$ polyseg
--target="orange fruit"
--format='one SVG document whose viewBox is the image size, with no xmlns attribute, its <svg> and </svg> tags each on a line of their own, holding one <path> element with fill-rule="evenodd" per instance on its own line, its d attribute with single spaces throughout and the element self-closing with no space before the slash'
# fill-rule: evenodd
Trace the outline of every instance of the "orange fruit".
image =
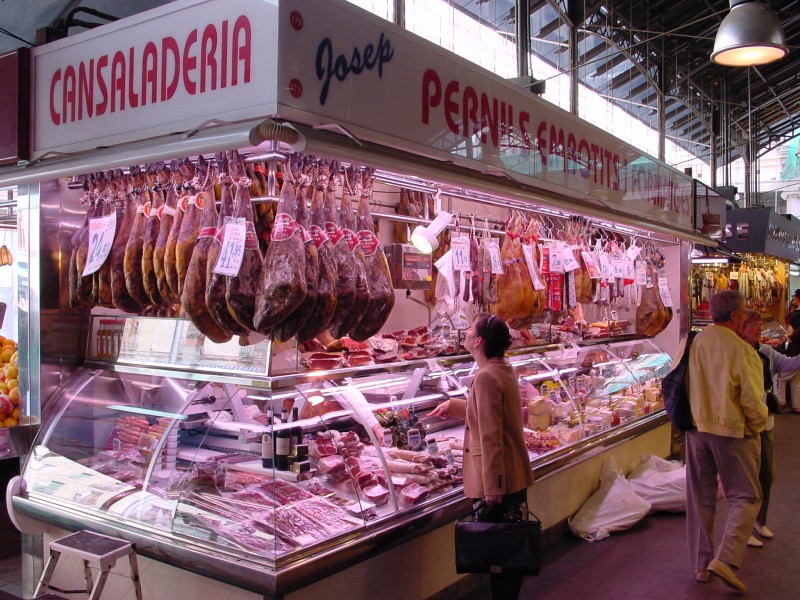
<svg viewBox="0 0 800 600">
<path fill-rule="evenodd" d="M 17 379 L 18 375 L 18 367 L 12 364 L 10 364 L 5 367 L 4 375 L 5 374 L 7 380 L 12 379 Z"/>
<path fill-rule="evenodd" d="M 19 388 L 15 387 L 8 392 L 8 397 L 11 402 L 15 405 L 19 405 Z"/>
<path fill-rule="evenodd" d="M 14 408 L 10 416 L 15 417 L 13 418 L 19 419 L 20 415 L 20 409 L 18 406 Z"/>
<path fill-rule="evenodd" d="M 3 426 L 6 427 L 14 427 L 18 425 L 18 419 L 13 417 L 7 417 L 3 422 Z"/>
<path fill-rule="evenodd" d="M 17 387 L 18 387 L 18 380 L 16 379 L 6 379 L 6 384 L 9 390 L 9 391 Z"/>
</svg>

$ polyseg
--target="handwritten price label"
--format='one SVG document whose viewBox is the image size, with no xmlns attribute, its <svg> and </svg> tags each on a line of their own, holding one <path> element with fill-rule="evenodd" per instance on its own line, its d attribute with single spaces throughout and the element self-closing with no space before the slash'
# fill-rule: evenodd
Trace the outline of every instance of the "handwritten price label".
<svg viewBox="0 0 800 600">
<path fill-rule="evenodd" d="M 470 254 L 470 241 L 468 236 L 462 235 L 451 240 L 451 245 L 453 264 L 453 269 L 456 271 L 471 271 Z"/>
<path fill-rule="evenodd" d="M 668 283 L 666 277 L 658 277 L 658 289 L 663 303 L 665 307 L 672 307 L 673 303 L 670 292 Z"/>
<path fill-rule="evenodd" d="M 503 274 L 503 269 L 499 245 L 493 240 L 486 242 L 486 249 L 489 255 L 491 264 L 491 274 Z"/>
<path fill-rule="evenodd" d="M 241 266 L 244 254 L 246 233 L 246 224 L 241 220 L 240 222 L 230 222 L 225 225 L 222 246 L 217 262 L 214 268 L 214 272 L 218 274 L 232 276 L 237 276 Z"/>
<path fill-rule="evenodd" d="M 89 220 L 89 233 L 88 258 L 83 271 L 82 276 L 86 276 L 95 272 L 101 267 L 109 255 L 114 239 L 116 228 L 116 211 L 112 211 L 112 213 L 103 217 L 93 218 Z"/>
</svg>

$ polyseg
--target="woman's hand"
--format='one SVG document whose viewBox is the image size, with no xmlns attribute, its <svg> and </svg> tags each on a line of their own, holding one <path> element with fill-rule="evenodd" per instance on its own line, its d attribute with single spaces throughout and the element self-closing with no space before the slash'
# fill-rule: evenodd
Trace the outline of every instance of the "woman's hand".
<svg viewBox="0 0 800 600">
<path fill-rule="evenodd" d="M 489 506 L 500 504 L 502 501 L 502 495 L 486 495 L 484 498 L 486 505 Z"/>
<path fill-rule="evenodd" d="M 440 404 L 433 410 L 429 414 L 432 416 L 446 418 L 448 415 L 450 400 L 446 400 Z"/>
</svg>

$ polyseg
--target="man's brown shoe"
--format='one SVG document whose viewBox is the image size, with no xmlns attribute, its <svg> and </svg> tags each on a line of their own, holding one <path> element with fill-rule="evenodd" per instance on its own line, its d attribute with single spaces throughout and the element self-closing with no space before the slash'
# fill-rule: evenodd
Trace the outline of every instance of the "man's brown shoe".
<svg viewBox="0 0 800 600">
<path fill-rule="evenodd" d="M 720 578 L 727 585 L 732 588 L 742 592 L 746 591 L 746 586 L 736 575 L 733 569 L 727 564 L 717 559 L 713 559 L 708 566 L 708 570 L 713 574 Z"/>
</svg>

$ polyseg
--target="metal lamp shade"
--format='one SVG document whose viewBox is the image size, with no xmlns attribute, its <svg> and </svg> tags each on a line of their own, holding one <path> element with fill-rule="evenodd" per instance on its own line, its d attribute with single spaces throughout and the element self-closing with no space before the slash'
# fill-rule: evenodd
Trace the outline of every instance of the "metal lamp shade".
<svg viewBox="0 0 800 600">
<path fill-rule="evenodd" d="M 779 60 L 788 54 L 784 31 L 778 18 L 767 5 L 760 2 L 749 2 L 736 4 L 734 0 L 730 11 L 721 24 L 717 33 L 711 59 L 718 64 L 726 66 L 752 66 L 765 64 Z"/>
</svg>

